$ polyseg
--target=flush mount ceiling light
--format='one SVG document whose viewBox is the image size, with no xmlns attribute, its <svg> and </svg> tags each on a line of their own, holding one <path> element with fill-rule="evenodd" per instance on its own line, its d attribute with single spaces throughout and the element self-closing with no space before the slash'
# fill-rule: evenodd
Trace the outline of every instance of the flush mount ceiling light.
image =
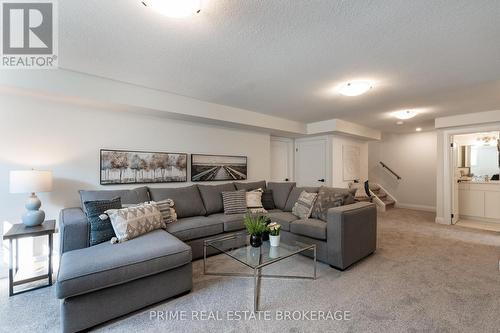
<svg viewBox="0 0 500 333">
<path fill-rule="evenodd" d="M 165 16 L 173 18 L 184 18 L 195 14 L 201 11 L 202 0 L 144 0 L 141 1 L 143 5 L 152 9 L 156 11 Z"/>
<path fill-rule="evenodd" d="M 417 133 L 418 132 L 422 131 L 422 128 L 418 127 L 416 129 Z"/>
<path fill-rule="evenodd" d="M 343 84 L 338 87 L 338 89 L 339 93 L 345 96 L 357 96 L 361 95 L 365 93 L 372 88 L 372 83 L 367 81 L 351 81 Z"/>
<path fill-rule="evenodd" d="M 399 126 L 404 124 L 404 122 L 400 120 L 396 122 L 397 126 L 398 124 Z"/>
<path fill-rule="evenodd" d="M 417 112 L 416 112 L 412 110 L 403 110 L 405 111 L 401 111 L 393 112 L 392 115 L 397 118 L 403 120 L 411 119 L 417 115 Z"/>
</svg>

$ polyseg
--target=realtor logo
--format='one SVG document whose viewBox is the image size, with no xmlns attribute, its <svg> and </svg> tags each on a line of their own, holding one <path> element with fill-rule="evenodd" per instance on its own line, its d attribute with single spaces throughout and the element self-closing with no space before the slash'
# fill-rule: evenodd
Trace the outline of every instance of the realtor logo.
<svg viewBox="0 0 500 333">
<path fill-rule="evenodd" d="M 38 68 L 57 68 L 57 9 L 55 1 L 45 0 L 20 1 L 12 0 L 10 1 L 4 0 L 1 2 L 2 34 L 2 55 L 1 68 Z"/>
</svg>

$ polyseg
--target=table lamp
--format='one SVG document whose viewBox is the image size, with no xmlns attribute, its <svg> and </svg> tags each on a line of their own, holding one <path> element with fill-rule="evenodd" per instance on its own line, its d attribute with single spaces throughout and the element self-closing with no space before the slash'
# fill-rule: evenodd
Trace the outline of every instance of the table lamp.
<svg viewBox="0 0 500 333">
<path fill-rule="evenodd" d="M 31 193 L 26 202 L 25 206 L 27 210 L 22 217 L 22 222 L 27 226 L 37 226 L 42 224 L 45 219 L 45 212 L 39 209 L 41 206 L 41 202 L 35 193 L 38 192 L 50 192 L 52 189 L 52 171 L 23 170 L 18 171 L 10 171 L 10 193 Z"/>
</svg>

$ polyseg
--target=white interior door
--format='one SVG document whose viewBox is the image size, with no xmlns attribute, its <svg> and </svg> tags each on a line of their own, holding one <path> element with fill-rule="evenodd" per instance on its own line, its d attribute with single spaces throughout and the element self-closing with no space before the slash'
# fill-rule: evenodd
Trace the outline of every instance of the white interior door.
<svg viewBox="0 0 500 333">
<path fill-rule="evenodd" d="M 328 142 L 326 138 L 319 138 L 315 139 L 297 139 L 295 145 L 295 179 L 298 186 L 317 186 L 328 185 L 326 170 L 327 170 L 327 152 Z"/>
<path fill-rule="evenodd" d="M 452 161 L 451 165 L 452 179 L 452 212 L 451 223 L 454 224 L 458 222 L 459 218 L 459 192 L 458 181 L 459 177 L 458 172 L 458 154 L 459 148 L 458 143 L 451 139 L 453 143 L 451 147 L 452 151 Z"/>
<path fill-rule="evenodd" d="M 288 181 L 292 180 L 293 170 L 293 140 L 285 138 L 271 138 L 271 181 Z"/>
</svg>

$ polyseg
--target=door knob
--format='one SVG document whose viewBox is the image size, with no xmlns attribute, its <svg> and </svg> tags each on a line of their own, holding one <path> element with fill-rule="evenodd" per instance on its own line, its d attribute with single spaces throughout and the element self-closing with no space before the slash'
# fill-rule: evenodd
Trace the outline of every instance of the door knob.
<svg viewBox="0 0 500 333">
<path fill-rule="evenodd" d="M 318 182 L 325 182 L 325 179 L 319 179 Z"/>
</svg>

